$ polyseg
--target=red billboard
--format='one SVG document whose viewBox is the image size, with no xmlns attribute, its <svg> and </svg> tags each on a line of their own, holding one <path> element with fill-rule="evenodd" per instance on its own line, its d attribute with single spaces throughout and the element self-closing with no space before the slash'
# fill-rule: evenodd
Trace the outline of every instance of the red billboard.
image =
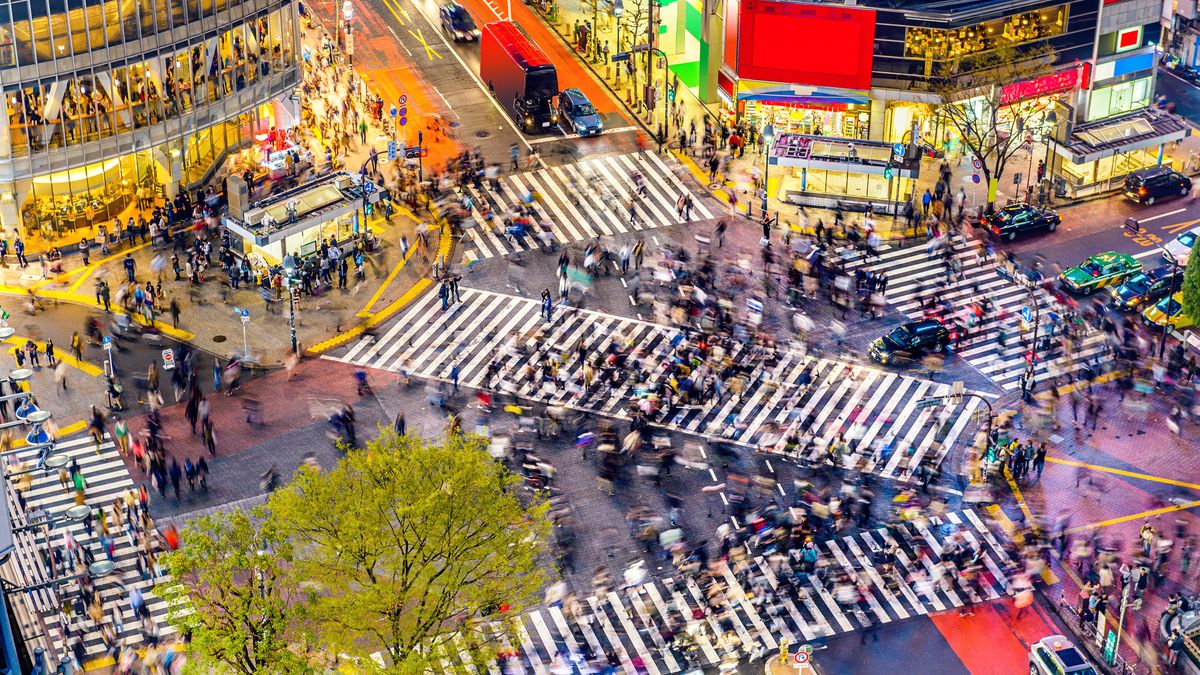
<svg viewBox="0 0 1200 675">
<path fill-rule="evenodd" d="M 828 5 L 814 5 L 756 0 L 741 0 L 736 29 L 738 37 L 737 72 L 739 78 L 793 84 L 865 90 L 870 88 L 874 46 L 875 10 Z"/>
</svg>

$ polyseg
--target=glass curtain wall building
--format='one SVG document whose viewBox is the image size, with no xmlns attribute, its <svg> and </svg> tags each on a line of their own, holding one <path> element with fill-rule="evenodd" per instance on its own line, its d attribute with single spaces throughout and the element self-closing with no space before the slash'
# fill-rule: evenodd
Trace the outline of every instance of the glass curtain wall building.
<svg viewBox="0 0 1200 675">
<path fill-rule="evenodd" d="M 291 128 L 298 119 L 298 105 L 292 93 L 301 81 L 300 26 L 296 0 L 0 0 L 0 85 L 3 89 L 6 123 L 0 125 L 0 224 L 6 237 L 23 236 L 32 250 L 42 241 L 71 236 L 77 228 L 132 212 L 139 199 L 173 198 L 179 190 L 197 187 L 215 175 L 226 156 L 273 129 Z"/>
</svg>

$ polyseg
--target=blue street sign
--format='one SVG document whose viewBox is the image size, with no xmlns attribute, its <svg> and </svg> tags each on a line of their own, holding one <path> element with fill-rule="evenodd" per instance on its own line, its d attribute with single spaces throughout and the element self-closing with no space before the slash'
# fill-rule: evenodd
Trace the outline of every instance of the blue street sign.
<svg viewBox="0 0 1200 675">
<path fill-rule="evenodd" d="M 364 184 L 364 193 L 368 195 L 372 194 L 376 191 L 376 186 L 373 181 L 367 180 Z"/>
<path fill-rule="evenodd" d="M 613 62 L 619 62 L 628 61 L 630 56 L 629 52 L 619 52 L 612 55 L 610 59 Z"/>
<path fill-rule="evenodd" d="M 408 113 L 407 108 L 405 107 L 401 107 L 399 111 L 399 115 L 402 117 L 406 117 Z"/>
<path fill-rule="evenodd" d="M 1026 305 L 1021 307 L 1021 315 L 1023 319 L 1027 322 L 1032 320 L 1033 316 L 1032 311 L 1030 307 Z"/>
<path fill-rule="evenodd" d="M 407 118 L 402 116 L 399 120 L 399 125 L 404 127 L 407 123 Z"/>
<path fill-rule="evenodd" d="M 903 156 L 905 153 L 905 145 L 902 143 L 897 143 L 893 145 L 893 151 L 896 156 Z"/>
<path fill-rule="evenodd" d="M 107 347 L 111 344 L 111 340 L 110 336 L 106 335 L 104 336 L 103 337 L 103 344 L 106 348 Z"/>
<path fill-rule="evenodd" d="M 398 116 L 398 111 L 395 105 L 391 105 L 389 112 L 389 115 L 394 119 Z"/>
<path fill-rule="evenodd" d="M 239 314 L 243 317 L 249 317 L 249 310 L 247 309 L 241 309 Z"/>
<path fill-rule="evenodd" d="M 397 147 L 395 141 L 388 141 L 387 157 L 389 161 L 395 161 L 397 156 Z"/>
</svg>

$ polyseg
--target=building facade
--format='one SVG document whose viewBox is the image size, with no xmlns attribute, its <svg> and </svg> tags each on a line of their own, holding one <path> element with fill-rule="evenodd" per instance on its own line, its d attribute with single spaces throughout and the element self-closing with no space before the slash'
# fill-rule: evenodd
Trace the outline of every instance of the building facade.
<svg viewBox="0 0 1200 675">
<path fill-rule="evenodd" d="M 32 250 L 42 242 L 71 240 L 76 229 L 134 212 L 139 199 L 173 198 L 179 190 L 197 187 L 213 176 L 230 154 L 277 128 L 291 128 L 299 118 L 295 91 L 301 81 L 300 24 L 297 0 L 3 0 L 0 4 L 0 76 L 8 122 L 0 126 L 0 223 L 5 237 L 23 236 Z"/>
</svg>

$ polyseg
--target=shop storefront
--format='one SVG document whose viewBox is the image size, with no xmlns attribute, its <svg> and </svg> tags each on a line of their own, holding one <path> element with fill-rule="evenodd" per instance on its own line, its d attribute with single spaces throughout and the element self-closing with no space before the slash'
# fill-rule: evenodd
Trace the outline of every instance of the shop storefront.
<svg viewBox="0 0 1200 675">
<path fill-rule="evenodd" d="M 777 132 L 856 139 L 867 139 L 870 133 L 871 111 L 869 92 L 741 80 L 736 83 L 728 82 L 729 91 L 723 91 L 724 113 L 730 123 L 737 119 L 747 125 L 760 128 L 769 122 Z"/>
<path fill-rule="evenodd" d="M 1076 126 L 1065 140 L 1050 140 L 1053 152 L 1051 174 L 1057 178 L 1059 196 L 1080 197 L 1115 188 L 1126 175 L 1140 169 L 1163 163 L 1167 144 L 1181 140 L 1190 134 L 1190 128 L 1181 118 L 1152 107 L 1114 117 Z"/>
<path fill-rule="evenodd" d="M 262 153 L 256 139 L 271 133 L 279 118 L 278 104 L 268 103 L 241 115 L 236 119 L 195 132 L 178 141 L 172 141 L 144 150 L 77 168 L 38 176 L 18 183 L 16 192 L 23 228 L 36 248 L 37 239 L 50 240 L 74 234 L 76 230 L 89 227 L 94 223 L 133 215 L 139 202 L 173 196 L 177 190 L 200 184 L 215 174 L 226 159 L 232 157 L 231 171 L 239 173 L 244 165 L 257 165 Z M 240 150 L 247 150 L 247 157 L 237 156 Z"/>
<path fill-rule="evenodd" d="M 779 182 L 775 198 L 786 203 L 823 208 L 864 209 L 869 204 L 875 213 L 897 213 L 912 195 L 919 175 L 919 160 L 896 158 L 892 144 L 806 135 L 785 134 L 777 137 L 771 153 L 772 175 L 776 175 L 774 167 L 781 167 L 785 172 Z"/>
<path fill-rule="evenodd" d="M 257 204 L 239 217 L 231 213 L 223 217 L 222 223 L 234 237 L 234 253 L 246 258 L 254 269 L 269 270 L 281 264 L 285 256 L 307 257 L 319 251 L 322 242 L 333 242 L 342 247 L 350 246 L 358 234 L 369 233 L 369 228 L 364 222 L 364 200 L 358 177 L 344 172 L 338 172 L 272 197 Z M 386 196 L 384 192 L 369 188 L 366 203 L 372 211 Z"/>
</svg>

